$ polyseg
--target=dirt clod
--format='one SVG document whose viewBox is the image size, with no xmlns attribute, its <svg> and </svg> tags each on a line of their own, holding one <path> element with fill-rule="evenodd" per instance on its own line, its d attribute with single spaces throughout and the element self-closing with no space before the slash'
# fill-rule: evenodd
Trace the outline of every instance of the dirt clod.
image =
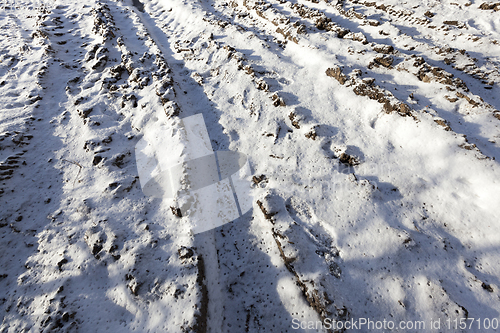
<svg viewBox="0 0 500 333">
<path fill-rule="evenodd" d="M 292 124 L 296 129 L 300 129 L 300 127 L 296 114 L 293 112 L 292 111 L 289 115 L 289 118 Z"/>
<path fill-rule="evenodd" d="M 380 57 L 376 57 L 374 60 L 375 62 L 376 63 L 385 67 L 388 68 L 392 65 L 394 59 L 390 56 L 384 56 Z"/>
<path fill-rule="evenodd" d="M 261 182 L 266 179 L 266 176 L 262 174 L 263 175 L 257 176 L 253 176 L 252 179 L 255 184 L 259 184 Z"/>
<path fill-rule="evenodd" d="M 176 217 L 180 218 L 182 217 L 182 213 L 180 209 L 181 208 L 171 206 L 170 208 L 172 212 Z"/>
<path fill-rule="evenodd" d="M 182 260 L 192 258 L 194 254 L 194 253 L 193 249 L 182 246 L 178 251 L 179 258 Z"/>
<path fill-rule="evenodd" d="M 483 282 L 482 284 L 482 288 L 488 291 L 488 292 L 492 292 L 490 293 L 494 292 L 493 288 L 491 287 L 492 286 Z"/>
<path fill-rule="evenodd" d="M 380 45 L 375 45 L 373 49 L 377 52 L 380 53 L 385 54 L 389 54 L 393 52 L 394 50 L 393 46 L 389 45 L 385 45 L 379 44 Z"/>
<path fill-rule="evenodd" d="M 348 154 L 344 152 L 344 153 L 341 154 L 339 158 L 340 162 L 347 165 L 354 166 L 359 164 L 359 162 L 355 157 Z"/>
<path fill-rule="evenodd" d="M 342 73 L 342 69 L 338 66 L 333 66 L 335 67 L 329 68 L 325 71 L 326 75 L 335 78 L 340 84 L 344 85 L 347 80 L 347 79 L 346 75 Z"/>
<path fill-rule="evenodd" d="M 93 165 L 97 165 L 102 161 L 103 157 L 98 155 L 94 156 L 92 163 Z"/>
<path fill-rule="evenodd" d="M 271 97 L 271 98 L 273 101 L 273 105 L 277 107 L 280 106 L 286 106 L 285 102 L 284 102 L 283 98 L 279 97 L 280 96 L 276 93 L 274 93 Z"/>
<path fill-rule="evenodd" d="M 259 201 L 258 199 L 257 204 L 261 210 L 264 215 L 265 219 L 272 221 L 272 217 L 276 215 L 277 213 L 278 212 L 269 213 L 260 200 Z"/>
<path fill-rule="evenodd" d="M 486 10 L 491 10 L 500 11 L 500 2 L 498 3 L 484 3 L 479 6 L 479 9 Z"/>
<path fill-rule="evenodd" d="M 445 120 L 439 119 L 435 119 L 434 122 L 443 127 L 444 127 L 445 131 L 450 131 L 451 129 L 450 127 Z"/>
</svg>

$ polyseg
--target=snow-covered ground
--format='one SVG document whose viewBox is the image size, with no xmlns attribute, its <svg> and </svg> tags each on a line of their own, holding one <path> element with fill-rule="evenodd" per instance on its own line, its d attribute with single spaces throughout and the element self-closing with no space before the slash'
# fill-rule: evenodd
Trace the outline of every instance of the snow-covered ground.
<svg viewBox="0 0 500 333">
<path fill-rule="evenodd" d="M 0 5 L 0 295 L 1 332 L 43 331 L 118 332 L 317 332 L 500 332 L 500 40 L 500 3 L 480 0 L 372 0 L 319 1 L 293 0 L 126 0 L 120 1 L 4 0 Z M 194 236 L 189 215 L 177 216 L 177 198 L 155 198 L 143 194 L 134 149 L 142 138 L 165 127 L 180 128 L 184 118 L 202 113 L 214 151 L 229 150 L 246 155 L 250 164 L 252 209 L 233 222 Z M 174 139 L 158 136 L 157 146 L 170 147 Z"/>
</svg>

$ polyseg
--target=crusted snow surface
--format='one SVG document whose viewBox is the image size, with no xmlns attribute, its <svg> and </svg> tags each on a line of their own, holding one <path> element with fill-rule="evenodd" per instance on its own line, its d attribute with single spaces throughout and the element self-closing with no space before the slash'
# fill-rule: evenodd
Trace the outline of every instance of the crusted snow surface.
<svg viewBox="0 0 500 333">
<path fill-rule="evenodd" d="M 500 166 L 500 13 L 500 3 L 462 0 L 442 1 L 347 0 L 343 1 L 269 0 L 122 0 L 43 1 L 5 0 L 0 6 L 0 332 L 106 332 L 291 332 L 295 331 L 476 332 L 499 331 L 500 307 Z M 182 119 L 202 113 L 214 151 L 228 150 L 247 155 L 250 164 L 252 209 L 232 222 L 194 236 L 189 215 L 180 214 L 178 198 L 153 198 L 142 193 L 135 155 L 136 143 L 167 126 L 171 133 L 157 136 L 156 148 L 168 151 L 182 129 Z M 395 323 L 381 328 L 359 325 L 366 321 Z"/>
</svg>

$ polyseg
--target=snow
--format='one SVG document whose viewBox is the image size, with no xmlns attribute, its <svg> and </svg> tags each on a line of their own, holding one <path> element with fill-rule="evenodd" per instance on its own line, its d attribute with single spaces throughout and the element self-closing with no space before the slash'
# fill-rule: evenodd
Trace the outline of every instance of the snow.
<svg viewBox="0 0 500 333">
<path fill-rule="evenodd" d="M 329 1 L 83 0 L 78 2 L 7 0 L 0 5 L 0 252 L 0 332 L 36 331 L 243 332 L 294 332 L 298 322 L 300 331 L 329 331 L 325 326 L 309 328 L 308 323 L 376 321 L 394 321 L 392 332 L 415 331 L 397 325 L 423 320 L 426 332 L 500 331 L 478 325 L 500 320 L 500 213 L 500 111 L 500 17 L 496 9 L 481 9 L 483 1 L 426 1 L 362 0 Z M 190 193 L 183 177 L 194 169 L 202 171 L 193 177 L 199 202 L 211 203 L 208 209 L 195 211 L 183 194 Z M 177 166 L 166 183 L 177 185 L 168 196 L 147 189 L 148 181 Z M 216 172 L 188 162 L 198 157 L 217 158 L 217 178 L 207 181 Z M 467 330 L 452 326 L 464 319 L 475 322 Z M 354 331 L 372 332 L 366 325 Z M 438 320 L 441 329 L 430 328 Z"/>
</svg>

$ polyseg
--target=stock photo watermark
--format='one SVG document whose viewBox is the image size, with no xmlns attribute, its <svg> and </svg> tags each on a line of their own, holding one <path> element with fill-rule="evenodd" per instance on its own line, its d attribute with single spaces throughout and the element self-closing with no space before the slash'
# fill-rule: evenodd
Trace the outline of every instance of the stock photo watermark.
<svg viewBox="0 0 500 333">
<path fill-rule="evenodd" d="M 158 127 L 149 129 L 135 147 L 137 167 L 142 190 L 145 195 L 160 198 L 171 198 L 177 201 L 180 216 L 189 216 L 194 234 L 202 233 L 233 221 L 244 214 L 252 208 L 251 185 L 250 181 L 251 173 L 248 159 L 245 154 L 232 151 L 213 151 L 202 113 L 179 120 L 178 124 L 164 124 Z"/>
<path fill-rule="evenodd" d="M 492 330 L 496 331 L 499 327 L 499 318 L 457 318 L 453 319 L 449 318 L 445 320 L 438 319 L 406 321 L 380 320 L 373 320 L 369 318 L 365 318 L 351 319 L 347 321 L 339 321 L 329 318 L 323 320 L 313 321 L 302 321 L 295 317 L 292 321 L 292 329 L 297 330 L 351 330 L 356 331 L 360 330 L 367 331 L 380 331 L 397 329 L 402 330 L 430 331 L 434 330 L 438 331 L 443 329 L 452 330 L 469 330 L 473 332 L 479 330 L 483 331 Z"/>
</svg>

